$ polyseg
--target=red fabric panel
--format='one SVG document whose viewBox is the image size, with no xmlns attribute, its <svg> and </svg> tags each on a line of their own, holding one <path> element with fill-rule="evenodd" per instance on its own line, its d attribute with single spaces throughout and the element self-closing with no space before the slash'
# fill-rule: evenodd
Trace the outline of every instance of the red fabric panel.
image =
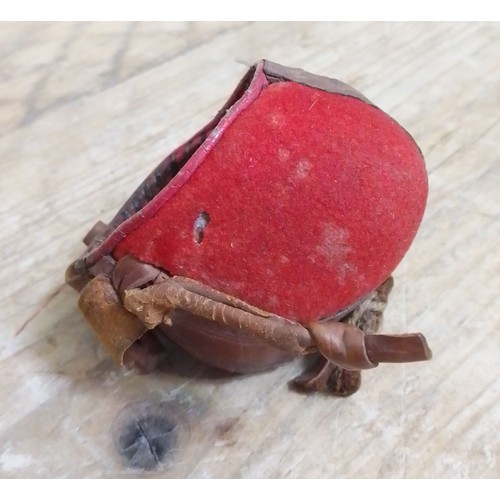
<svg viewBox="0 0 500 500">
<path fill-rule="evenodd" d="M 251 106 L 240 114 L 189 180 L 151 217 L 119 243 L 113 255 L 118 258 L 129 253 L 144 261 L 161 267 L 173 274 L 191 277 L 261 308 L 304 323 L 330 315 L 352 303 L 379 285 L 395 268 L 409 247 L 423 215 L 427 194 L 427 179 L 423 160 L 414 142 L 401 127 L 381 111 L 354 98 L 329 93 L 290 82 L 269 85 Z M 204 211 L 210 217 L 201 239 L 195 232 L 195 222 Z"/>
</svg>

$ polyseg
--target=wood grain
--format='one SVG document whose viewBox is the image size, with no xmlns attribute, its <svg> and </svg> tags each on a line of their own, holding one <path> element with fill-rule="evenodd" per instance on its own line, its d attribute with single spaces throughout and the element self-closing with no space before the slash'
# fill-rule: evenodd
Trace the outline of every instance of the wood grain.
<svg viewBox="0 0 500 500">
<path fill-rule="evenodd" d="M 500 252 L 500 64 L 500 24 L 488 23 L 288 23 L 18 24 L 0 24 L 0 188 L 2 193 L 0 292 L 1 303 L 0 392 L 3 408 L 0 418 L 0 477 L 304 477 L 459 478 L 500 477 L 500 335 Z M 77 309 L 77 294 L 63 284 L 64 268 L 82 251 L 81 239 L 97 219 L 108 220 L 134 188 L 164 156 L 213 117 L 248 65 L 261 57 L 346 81 L 391 114 L 413 134 L 426 156 L 431 190 L 425 219 L 414 245 L 396 272 L 396 285 L 385 317 L 385 331 L 425 331 L 435 356 L 430 363 L 384 367 L 365 373 L 361 391 L 348 400 L 290 392 L 286 383 L 301 371 L 301 360 L 260 376 L 231 377 L 203 366 L 173 348 L 160 372 L 141 377 L 116 368 L 97 343 Z M 145 433 L 143 415 L 167 415 L 174 425 L 161 439 L 167 451 L 164 467 L 149 471 L 135 470 L 120 451 L 126 428 Z"/>
</svg>

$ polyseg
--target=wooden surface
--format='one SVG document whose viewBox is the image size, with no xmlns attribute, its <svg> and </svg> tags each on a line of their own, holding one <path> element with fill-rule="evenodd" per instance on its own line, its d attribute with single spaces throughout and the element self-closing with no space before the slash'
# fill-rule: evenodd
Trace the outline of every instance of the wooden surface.
<svg viewBox="0 0 500 500">
<path fill-rule="evenodd" d="M 0 24 L 0 187 L 2 195 L 0 291 L 1 301 L 0 388 L 0 477 L 381 477 L 385 478 L 500 477 L 500 309 L 499 305 L 500 243 L 500 24 L 323 24 L 177 23 L 167 24 Z M 361 91 L 411 131 L 425 154 L 430 178 L 430 194 L 424 223 L 409 253 L 396 271 L 396 284 L 385 319 L 385 331 L 424 331 L 435 354 L 431 363 L 384 367 L 365 373 L 362 390 L 350 399 L 300 395 L 289 390 L 286 382 L 301 371 L 301 360 L 265 374 L 242 377 L 224 376 L 173 351 L 161 371 L 142 377 L 117 369 L 98 344 L 76 308 L 77 294 L 63 283 L 64 269 L 82 250 L 81 238 L 97 219 L 108 220 L 133 189 L 165 155 L 213 117 L 248 65 L 260 57 L 344 80 Z M 168 441 L 164 469 L 147 472 L 132 468 L 120 451 L 120 435 L 144 413 L 169 417 L 174 428 Z"/>
</svg>

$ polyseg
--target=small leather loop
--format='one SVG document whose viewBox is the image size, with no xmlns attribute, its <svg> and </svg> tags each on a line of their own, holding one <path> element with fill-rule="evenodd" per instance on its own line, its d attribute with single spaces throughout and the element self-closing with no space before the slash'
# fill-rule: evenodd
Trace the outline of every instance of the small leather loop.
<svg viewBox="0 0 500 500">
<path fill-rule="evenodd" d="M 308 328 L 317 346 L 319 351 L 323 356 L 336 365 L 348 370 L 358 370 L 374 368 L 379 364 L 371 361 L 367 353 L 365 343 L 365 336 L 361 330 L 345 323 L 333 321 L 311 323 Z"/>
<path fill-rule="evenodd" d="M 143 263 L 128 255 L 117 263 L 109 257 L 101 259 L 92 269 L 98 276 L 83 289 L 80 305 L 85 316 L 108 349 L 120 363 L 125 350 L 146 330 L 164 323 L 169 324 L 174 310 L 179 309 L 215 322 L 238 331 L 242 330 L 262 340 L 274 348 L 296 355 L 303 355 L 317 350 L 329 361 L 339 367 L 352 371 L 375 368 L 380 362 L 407 362 L 431 359 L 431 352 L 421 334 L 392 335 L 370 335 L 348 321 L 342 322 L 332 319 L 311 323 L 307 327 L 253 307 L 240 300 L 220 292 L 198 282 L 181 277 L 171 277 L 152 265 Z M 388 297 L 383 296 L 383 301 L 375 302 L 377 309 L 369 315 L 370 309 L 363 309 L 365 315 L 374 316 L 365 329 L 370 333 L 376 331 L 380 322 L 381 313 Z M 380 294 L 384 295 L 393 282 L 388 279 L 386 287 L 381 287 Z M 125 333 L 120 333 L 114 328 L 118 322 Z"/>
<path fill-rule="evenodd" d="M 89 231 L 83 239 L 84 244 L 88 246 L 89 246 L 96 237 L 101 234 L 105 232 L 108 227 L 108 225 L 101 221 L 97 221 L 94 225 Z"/>
<path fill-rule="evenodd" d="M 362 370 L 376 367 L 380 362 L 399 363 L 422 361 L 432 359 L 432 353 L 423 335 L 419 333 L 395 335 L 366 335 L 359 329 L 346 323 L 331 321 L 311 323 L 308 328 L 321 354 L 331 362 L 347 370 Z"/>
</svg>

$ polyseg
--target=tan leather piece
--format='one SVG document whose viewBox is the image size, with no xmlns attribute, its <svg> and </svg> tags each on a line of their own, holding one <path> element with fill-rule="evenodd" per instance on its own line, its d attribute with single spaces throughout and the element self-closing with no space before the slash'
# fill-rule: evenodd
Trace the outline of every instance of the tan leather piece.
<svg viewBox="0 0 500 500">
<path fill-rule="evenodd" d="M 92 279 L 82 290 L 78 305 L 84 316 L 101 342 L 112 357 L 119 365 L 123 365 L 123 356 L 126 350 L 143 335 L 146 329 L 141 320 L 136 316 L 125 309 L 111 283 L 109 277 L 101 274 Z"/>
</svg>

